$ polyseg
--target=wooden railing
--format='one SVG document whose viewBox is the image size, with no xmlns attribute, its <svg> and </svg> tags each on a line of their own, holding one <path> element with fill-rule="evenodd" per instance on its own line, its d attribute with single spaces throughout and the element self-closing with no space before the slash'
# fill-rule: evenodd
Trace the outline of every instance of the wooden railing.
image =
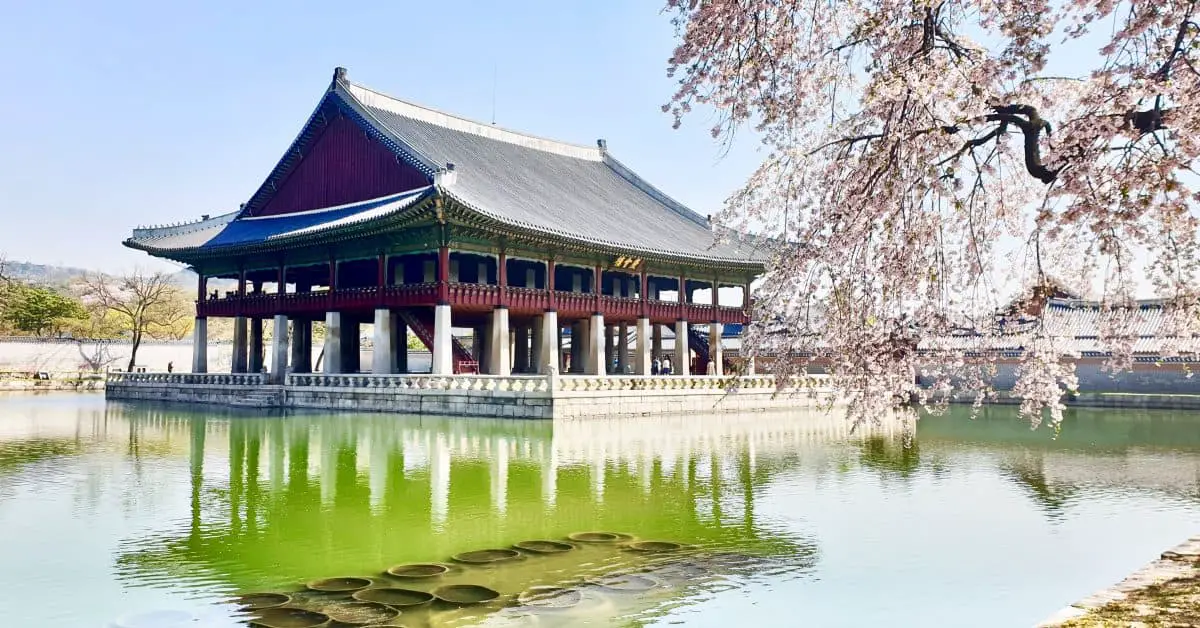
<svg viewBox="0 0 1200 628">
<path fill-rule="evenodd" d="M 250 294 L 240 297 L 234 295 L 197 302 L 198 316 L 238 316 L 269 317 L 276 314 L 301 315 L 318 318 L 327 311 L 369 310 L 380 307 L 399 308 L 437 305 L 438 299 L 436 282 L 378 287 L 347 288 L 338 290 L 277 294 Z M 741 308 L 651 300 L 644 303 L 638 298 L 603 296 L 580 292 L 554 291 L 539 289 L 509 287 L 503 300 L 514 313 L 532 315 L 550 308 L 552 303 L 562 317 L 579 318 L 589 316 L 598 309 L 612 320 L 632 321 L 644 313 L 658 323 L 669 323 L 681 318 L 701 325 L 716 320 L 722 323 L 748 323 L 748 314 Z M 448 287 L 450 304 L 479 310 L 501 304 L 499 287 L 491 284 L 451 283 Z"/>
</svg>

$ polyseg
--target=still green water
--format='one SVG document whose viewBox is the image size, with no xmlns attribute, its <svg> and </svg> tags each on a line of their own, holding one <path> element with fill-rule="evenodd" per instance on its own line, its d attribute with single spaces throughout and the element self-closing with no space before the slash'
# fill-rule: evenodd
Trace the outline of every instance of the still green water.
<svg viewBox="0 0 1200 628">
<path fill-rule="evenodd" d="M 1020 422 L 1009 409 L 992 409 L 973 422 L 963 414 L 922 419 L 913 446 L 904 449 L 898 433 L 850 434 L 843 420 L 817 413 L 607 420 L 562 423 L 354 415 L 258 416 L 215 408 L 167 408 L 105 404 L 99 396 L 0 396 L 0 626 L 232 626 L 242 619 L 230 596 L 267 590 L 297 593 L 297 604 L 330 605 L 300 593 L 304 582 L 330 576 L 366 576 L 382 584 L 427 590 L 450 581 L 484 584 L 504 594 L 499 603 L 463 609 L 424 608 L 398 617 L 407 626 L 502 625 L 1028 626 L 1087 593 L 1114 582 L 1200 528 L 1200 414 L 1095 410 L 1071 412 L 1059 438 Z M 578 544 L 579 549 L 553 556 L 534 555 L 489 567 L 459 566 L 438 580 L 403 583 L 382 574 L 390 565 L 448 560 L 457 553 L 595 530 L 687 544 L 682 551 L 648 555 L 611 544 Z M 570 612 L 525 614 L 511 599 L 529 585 L 580 584 L 586 600 Z M 627 572 L 651 573 L 655 588 L 643 593 L 617 593 L 587 583 L 588 578 Z"/>
</svg>

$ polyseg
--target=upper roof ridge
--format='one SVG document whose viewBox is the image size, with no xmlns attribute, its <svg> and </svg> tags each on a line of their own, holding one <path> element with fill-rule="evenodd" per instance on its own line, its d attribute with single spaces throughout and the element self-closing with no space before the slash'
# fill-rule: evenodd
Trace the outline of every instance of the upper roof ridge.
<svg viewBox="0 0 1200 628">
<path fill-rule="evenodd" d="M 584 146 L 537 136 L 474 120 L 396 98 L 373 89 L 347 80 L 343 75 L 340 81 L 350 95 L 364 105 L 442 127 L 524 147 L 583 160 L 599 161 L 603 159 L 604 149 L 599 146 Z"/>
</svg>

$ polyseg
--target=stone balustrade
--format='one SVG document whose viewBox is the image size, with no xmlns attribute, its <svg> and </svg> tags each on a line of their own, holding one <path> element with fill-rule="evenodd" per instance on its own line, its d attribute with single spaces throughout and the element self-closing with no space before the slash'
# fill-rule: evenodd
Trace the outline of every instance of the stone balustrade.
<svg viewBox="0 0 1200 628">
<path fill-rule="evenodd" d="M 732 377 L 714 376 L 589 376 L 569 375 L 555 378 L 554 391 L 559 392 L 579 392 L 660 391 L 681 391 L 685 390 L 700 391 L 766 390 L 778 389 L 775 376 L 768 375 Z M 811 375 L 806 378 L 793 377 L 782 390 L 812 389 L 822 386 L 827 378 L 822 375 Z"/>
<path fill-rule="evenodd" d="M 187 385 L 248 386 L 260 386 L 266 383 L 265 375 L 260 373 L 231 374 L 227 373 L 172 373 L 150 372 L 139 373 L 119 372 L 111 372 L 107 374 L 106 383 L 111 384 L 164 384 Z"/>
<path fill-rule="evenodd" d="M 542 376 L 497 376 L 468 374 L 446 375 L 401 374 L 395 375 L 356 374 L 290 374 L 286 382 L 287 386 L 375 390 L 384 389 L 419 391 L 485 391 L 518 392 L 550 392 L 550 379 Z"/>
<path fill-rule="evenodd" d="M 297 408 L 387 412 L 407 414 L 543 419 L 658 414 L 689 415 L 702 412 L 726 411 L 735 412 L 793 408 L 810 403 L 794 393 L 828 393 L 822 376 L 794 378 L 781 388 L 771 375 L 732 377 L 710 376 L 632 376 L 542 375 L 322 374 L 291 373 L 281 385 L 270 385 L 265 374 L 113 373 L 107 377 L 107 398 L 129 401 L 173 402 L 227 405 L 257 408 Z"/>
</svg>

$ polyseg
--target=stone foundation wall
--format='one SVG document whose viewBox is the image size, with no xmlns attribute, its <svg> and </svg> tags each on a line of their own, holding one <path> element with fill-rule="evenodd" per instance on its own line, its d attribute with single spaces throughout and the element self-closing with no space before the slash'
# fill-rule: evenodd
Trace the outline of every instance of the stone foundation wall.
<svg viewBox="0 0 1200 628">
<path fill-rule="evenodd" d="M 335 375 L 303 374 L 289 376 L 285 385 L 267 385 L 262 374 L 138 374 L 116 373 L 110 375 L 105 395 L 112 400 L 147 402 L 171 402 L 269 408 L 311 409 L 414 414 L 533 419 L 572 418 L 594 416 L 637 416 L 757 411 L 812 406 L 829 396 L 813 386 L 815 379 L 779 392 L 772 377 L 745 377 L 734 380 L 716 377 L 557 377 L 523 376 Z"/>
</svg>

